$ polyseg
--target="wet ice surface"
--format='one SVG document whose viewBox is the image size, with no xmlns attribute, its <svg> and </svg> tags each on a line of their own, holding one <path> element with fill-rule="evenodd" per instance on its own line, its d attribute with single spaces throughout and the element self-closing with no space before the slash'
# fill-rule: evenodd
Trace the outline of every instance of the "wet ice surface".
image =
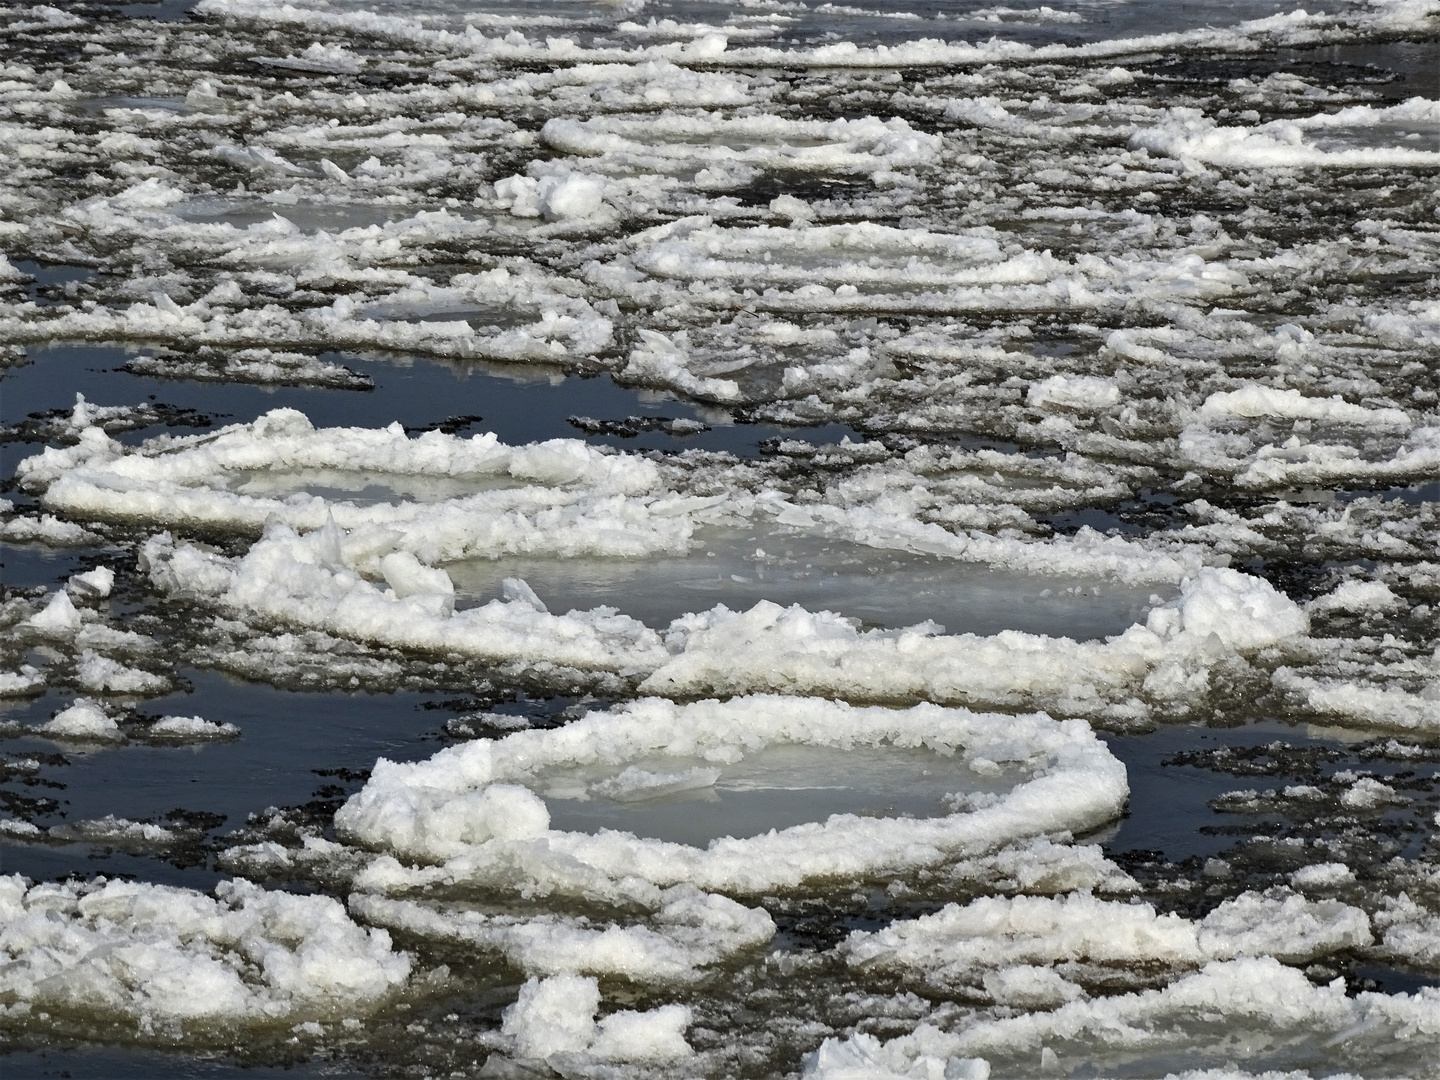
<svg viewBox="0 0 1440 1080">
<path fill-rule="evenodd" d="M 618 782 L 625 774 L 555 772 L 539 779 L 556 828 L 587 831 L 608 828 L 700 847 L 723 836 L 741 838 L 839 815 L 933 817 L 950 812 L 945 797 L 996 788 L 994 784 L 976 784 L 977 777 L 958 762 L 924 751 L 842 751 L 784 747 L 764 750 L 735 765 L 717 768 L 703 762 L 668 759 L 636 762 L 631 768 L 670 780 L 634 787 Z"/>
<path fill-rule="evenodd" d="M 1440 151 L 1436 6 L 1423 0 L 1296 11 L 1284 3 L 749 3 L 166 0 L 158 4 L 21 6 L 2 13 L 5 196 L 0 207 L 0 831 L 0 889 L 0 1043 L 6 1075 L 338 1075 L 927 1077 L 1161 1075 L 1195 1069 L 1435 1077 L 1440 1025 L 1440 729 L 1435 499 L 1440 467 L 1435 187 Z"/>
<path fill-rule="evenodd" d="M 686 614 L 722 603 L 739 611 L 763 600 L 836 612 L 870 626 L 898 629 L 933 620 L 950 633 L 992 634 L 1008 629 L 1065 636 L 1083 640 L 1117 634 L 1143 617 L 1150 607 L 1150 589 L 1128 589 L 1110 582 L 1028 577 L 960 564 L 944 558 L 879 550 L 760 526 L 754 528 L 706 530 L 688 557 L 635 560 L 570 559 L 562 562 L 521 559 L 472 560 L 448 566 L 460 603 L 480 603 L 500 595 L 504 578 L 522 577 L 548 606 L 557 611 L 609 606 L 659 628 Z"/>
</svg>

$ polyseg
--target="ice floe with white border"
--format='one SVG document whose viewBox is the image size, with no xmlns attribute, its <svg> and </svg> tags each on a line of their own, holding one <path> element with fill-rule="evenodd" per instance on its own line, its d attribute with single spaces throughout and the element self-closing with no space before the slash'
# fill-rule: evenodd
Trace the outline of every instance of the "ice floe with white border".
<svg viewBox="0 0 1440 1080">
<path fill-rule="evenodd" d="M 904 710 L 853 707 L 822 699 L 762 696 L 682 705 L 651 698 L 585 717 L 555 731 L 528 731 L 450 748 L 421 764 L 378 762 L 367 785 L 338 812 L 335 823 L 342 836 L 383 852 L 441 865 L 409 869 L 387 856 L 357 879 L 362 888 L 393 889 L 426 882 L 467 881 L 535 891 L 632 893 L 649 896 L 676 883 L 741 894 L 798 888 L 814 879 L 864 877 L 945 863 L 947 859 L 982 854 L 1023 838 L 1095 828 L 1117 815 L 1127 790 L 1123 769 L 1082 721 L 1053 721 L 1042 714 L 1010 718 L 926 705 Z M 542 783 L 541 769 L 603 763 L 619 769 L 639 758 L 672 757 L 727 764 L 774 744 L 832 746 L 928 746 L 942 753 L 962 753 L 973 769 L 1009 767 L 1020 772 L 1007 793 L 975 798 L 975 806 L 935 818 L 863 818 L 847 814 L 746 838 L 719 838 L 703 849 L 609 830 L 591 834 L 552 830 L 545 803 L 525 785 Z"/>
</svg>

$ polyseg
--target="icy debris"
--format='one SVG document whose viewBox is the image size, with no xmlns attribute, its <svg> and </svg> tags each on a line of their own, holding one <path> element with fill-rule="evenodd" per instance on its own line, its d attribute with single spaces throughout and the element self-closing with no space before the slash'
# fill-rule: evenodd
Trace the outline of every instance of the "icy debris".
<svg viewBox="0 0 1440 1080">
<path fill-rule="evenodd" d="M 168 847 L 178 840 L 177 833 L 163 826 L 109 815 L 100 819 L 78 821 L 50 827 L 45 832 L 50 839 L 62 842 L 102 844 L 123 847 Z"/>
<path fill-rule="evenodd" d="M 644 1012 L 622 1010 L 595 1021 L 601 1000 L 596 979 L 571 975 L 559 975 L 541 980 L 530 980 L 522 987 L 516 1003 L 505 1010 L 501 1032 L 512 1039 L 515 1050 L 523 1057 L 544 1059 L 557 1054 L 583 1054 L 601 1061 L 663 1063 L 689 1056 L 693 1052 L 683 1036 L 691 1021 L 690 1008 L 673 1004 Z"/>
<path fill-rule="evenodd" d="M 240 879 L 219 884 L 215 899 L 190 890 L 140 883 L 112 882 L 35 884 L 13 875 L 0 881 L 0 974 L 0 991 L 15 1000 L 57 1009 L 93 1011 L 149 1025 L 145 1018 L 165 1023 L 264 1022 L 331 1015 L 373 1006 L 403 986 L 412 967 L 408 955 L 393 950 L 387 932 L 357 927 L 334 899 L 267 891 Z"/>
<path fill-rule="evenodd" d="M 1119 1069 L 1142 1053 L 1148 1057 L 1177 1056 L 1190 1061 L 1231 1053 L 1236 1030 L 1272 1040 L 1334 1040 L 1329 1045 L 1345 1044 L 1348 1061 L 1380 1045 L 1393 1048 L 1396 1037 L 1430 1039 L 1440 1015 L 1440 998 L 1425 989 L 1414 995 L 1363 994 L 1348 998 L 1342 979 L 1318 987 L 1297 970 L 1268 957 L 1213 962 L 1161 989 L 1074 1001 L 1053 1010 L 976 1021 L 955 1032 L 922 1023 L 915 1032 L 883 1043 L 866 1035 L 829 1046 L 828 1060 L 861 1063 L 870 1071 L 838 1074 L 850 1076 L 910 1076 L 930 1066 L 941 1075 L 946 1060 L 982 1057 L 997 1069 L 1017 1070 L 1049 1053 L 1053 1065 L 1059 1065 L 1058 1045 L 1071 1061 L 1080 1060 L 1099 1070 Z"/>
<path fill-rule="evenodd" d="M 1236 391 L 1218 392 L 1209 396 L 1200 409 L 1200 415 L 1210 421 L 1232 417 L 1251 418 L 1265 416 L 1287 419 L 1319 420 L 1334 423 L 1407 429 L 1413 425 L 1405 411 L 1392 408 L 1374 409 L 1348 403 L 1339 397 L 1323 398 L 1307 397 L 1293 389 L 1277 389 L 1252 383 Z"/>
<path fill-rule="evenodd" d="M 49 722 L 38 726 L 35 730 L 40 733 L 63 740 L 113 742 L 122 740 L 124 736 L 115 721 L 95 702 L 87 698 L 78 698 L 73 704 L 57 713 Z"/>
<path fill-rule="evenodd" d="M 1300 963 L 1341 950 L 1362 948 L 1373 943 L 1369 917 L 1360 909 L 1334 901 L 1311 901 L 1281 889 L 1262 895 L 1249 892 L 1222 904 L 1200 922 L 1198 942 L 1207 959 L 1229 959 L 1239 956 L 1272 956 L 1288 963 Z"/>
<path fill-rule="evenodd" d="M 44 673 L 31 665 L 25 664 L 14 671 L 0 671 L 0 698 L 26 696 L 40 691 L 46 684 L 47 680 Z"/>
<path fill-rule="evenodd" d="M 1297 119 L 1284 119 L 1250 128 L 1221 126 L 1194 108 L 1172 108 L 1157 125 L 1139 130 L 1130 138 L 1130 146 L 1175 158 L 1194 169 L 1208 164 L 1233 169 L 1329 167 L 1433 167 L 1440 164 L 1440 152 L 1415 148 L 1372 145 L 1347 149 L 1323 149 L 1304 137 L 1311 132 L 1339 124 L 1369 126 L 1392 119 L 1411 119 L 1418 111 L 1407 103 L 1388 109 L 1359 106 L 1333 114 Z"/>
<path fill-rule="evenodd" d="M 665 653 L 657 634 L 637 621 L 608 609 L 555 616 L 523 600 L 497 601 L 462 611 L 452 611 L 450 593 L 425 591 L 401 597 L 392 589 L 381 590 L 339 560 L 341 533 L 321 529 L 302 537 L 284 526 L 274 526 L 240 561 L 225 559 L 189 545 L 176 545 L 168 533 L 152 538 L 142 549 L 142 565 L 163 591 L 208 598 L 238 615 L 418 652 L 451 653 L 502 661 L 563 665 L 583 671 L 622 671 L 656 666 Z"/>
<path fill-rule="evenodd" d="M 128 666 L 90 650 L 82 650 L 76 665 L 76 678 L 81 688 L 92 693 L 103 693 L 129 695 L 149 695 L 161 693 L 171 688 L 170 679 L 140 669 Z"/>
<path fill-rule="evenodd" d="M 367 922 L 433 941 L 449 942 L 499 953 L 518 969 L 542 976 L 573 973 L 625 978 L 640 983 L 695 982 L 703 977 L 703 971 L 741 951 L 766 944 L 775 934 L 775 924 L 763 909 L 746 907 L 727 898 L 680 885 L 660 892 L 654 914 L 630 925 L 552 914 L 530 916 L 492 915 L 450 907 L 439 909 L 421 903 L 358 892 L 350 894 L 350 911 Z M 242 854 L 233 848 L 226 859 Z"/>
<path fill-rule="evenodd" d="M 1342 612 L 1359 614 L 1392 612 L 1403 606 L 1402 602 L 1383 581 L 1364 581 L 1351 579 L 1343 582 L 1329 593 L 1317 598 L 1306 605 L 1307 611 L 1314 613 Z"/>
<path fill-rule="evenodd" d="M 373 379 L 344 366 L 306 354 L 261 348 L 231 351 L 199 350 L 195 355 L 167 356 L 139 356 L 127 362 L 125 369 L 137 374 L 173 379 L 191 379 L 203 381 L 245 382 L 267 385 L 309 385 L 353 389 L 373 388 Z M 213 357 L 218 361 L 218 355 L 223 355 L 223 362 L 211 362 Z"/>
<path fill-rule="evenodd" d="M 115 572 L 107 566 L 101 566 L 92 570 L 70 576 L 65 591 L 83 599 L 102 599 L 109 596 L 114 586 Z"/>
<path fill-rule="evenodd" d="M 1075 376 L 1055 375 L 1032 385 L 1027 393 L 1026 402 L 1033 407 L 1042 409 L 1053 407 L 1087 412 L 1104 410 L 1118 404 L 1121 399 L 1120 390 L 1112 380 L 1088 376 Z"/>
<path fill-rule="evenodd" d="M 1433 971 L 1440 968 L 1440 914 L 1419 905 L 1405 892 L 1396 897 L 1387 898 L 1382 908 L 1375 916 L 1375 927 L 1382 932 L 1382 947 L 1387 954 L 1408 965 L 1416 965 Z"/>
<path fill-rule="evenodd" d="M 1357 810 L 1371 810 L 1388 805 L 1403 804 L 1409 801 L 1407 797 L 1398 795 L 1394 788 L 1372 777 L 1359 777 L 1354 780 L 1341 796 L 1340 802 L 1345 808 Z"/>
<path fill-rule="evenodd" d="M 83 624 L 81 614 L 74 606 L 68 594 L 64 591 L 59 591 L 52 595 L 44 608 L 24 621 L 22 625 L 49 637 L 66 637 L 78 632 Z"/>
<path fill-rule="evenodd" d="M 861 631 L 837 616 L 762 602 L 746 613 L 732 613 L 722 607 L 676 621 L 670 635 L 675 655 L 641 684 L 646 692 L 680 693 L 765 691 L 833 694 L 859 700 L 919 698 L 942 701 L 1062 700 L 1072 709 L 1087 698 L 1123 699 L 1135 688 L 1165 697 L 1174 680 L 1199 671 L 1210 648 L 1246 652 L 1274 646 L 1308 632 L 1305 612 L 1263 580 L 1226 569 L 1206 568 L 1182 586 L 1181 597 L 1152 611 L 1144 627 L 1136 626 L 1102 643 L 1084 643 L 1007 631 L 985 639 L 974 635 L 937 636 L 920 626 L 900 631 Z"/>
<path fill-rule="evenodd" d="M 593 1040 L 595 1029 L 594 1018 L 601 1001 L 596 979 L 573 975 L 560 975 L 543 980 L 530 980 L 522 987 L 517 1001 L 505 1010 L 501 1031 L 515 1040 L 516 1051 L 525 1056 L 542 1058 L 552 1053 L 584 1051 Z"/>
<path fill-rule="evenodd" d="M 208 721 L 198 716 L 165 716 L 148 727 L 146 737 L 183 742 L 236 738 L 241 730 L 234 724 Z"/>
<path fill-rule="evenodd" d="M 441 876 L 513 888 L 530 878 L 562 892 L 612 890 L 624 879 L 665 887 L 686 881 L 700 888 L 749 893 L 797 886 L 815 877 L 854 877 L 942 863 L 957 856 L 980 855 L 1023 838 L 1095 827 L 1117 814 L 1126 790 L 1124 771 L 1083 722 L 1056 722 L 1043 715 L 1004 717 L 925 705 L 906 710 L 859 708 L 814 698 L 756 697 L 682 705 L 652 698 L 585 717 L 555 731 L 527 731 L 447 748 L 428 761 L 403 765 L 380 759 L 365 787 L 338 811 L 335 827 L 348 839 L 410 860 L 447 861 Z M 704 849 L 609 831 L 591 835 L 550 830 L 546 806 L 522 784 L 542 784 L 545 769 L 604 763 L 619 772 L 630 762 L 655 756 L 675 756 L 689 768 L 692 761 L 730 763 L 772 744 L 836 746 L 924 745 L 945 752 L 1002 761 L 1020 769 L 1023 779 L 981 808 L 928 819 L 866 818 L 844 815 L 744 839 L 718 839 Z M 376 865 L 362 877 L 363 887 L 383 889 L 430 873 Z"/>
<path fill-rule="evenodd" d="M 73 523 L 61 521 L 51 514 L 41 514 L 38 518 L 24 517 L 13 517 L 0 524 L 0 539 L 13 543 L 39 543 L 49 546 L 64 546 L 77 547 L 101 543 L 103 539 L 100 535 Z"/>
<path fill-rule="evenodd" d="M 1291 884 L 1297 888 L 1324 888 L 1348 883 L 1354 880 L 1353 871 L 1346 864 L 1338 862 L 1325 862 L 1311 865 L 1301 868 L 1290 875 Z"/>
</svg>

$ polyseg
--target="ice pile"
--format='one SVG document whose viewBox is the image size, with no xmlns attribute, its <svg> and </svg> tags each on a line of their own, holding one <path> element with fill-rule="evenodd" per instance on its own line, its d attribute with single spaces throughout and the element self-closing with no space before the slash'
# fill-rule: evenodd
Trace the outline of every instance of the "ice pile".
<svg viewBox="0 0 1440 1080">
<path fill-rule="evenodd" d="M 387 932 L 358 927 L 333 899 L 266 891 L 241 880 L 218 886 L 215 899 L 186 889 L 99 879 L 87 885 L 33 884 L 13 875 L 0 880 L 0 948 L 7 960 L 0 984 L 9 1015 L 30 1016 L 35 1008 L 92 1011 L 138 1023 L 142 1033 L 216 1023 L 262 1024 L 366 1012 L 403 987 L 411 972 L 410 956 L 393 949 Z"/>
</svg>

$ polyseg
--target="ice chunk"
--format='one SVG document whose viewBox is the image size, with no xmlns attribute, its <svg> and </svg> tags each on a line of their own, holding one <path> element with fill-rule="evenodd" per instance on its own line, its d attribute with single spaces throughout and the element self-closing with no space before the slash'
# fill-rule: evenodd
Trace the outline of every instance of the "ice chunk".
<svg viewBox="0 0 1440 1080">
<path fill-rule="evenodd" d="M 99 705 L 87 698 L 78 698 L 72 705 L 59 712 L 47 723 L 39 726 L 36 730 L 50 736 L 68 740 L 111 742 L 122 740 L 124 736 L 115 722 Z"/>
<path fill-rule="evenodd" d="M 1120 389 L 1112 380 L 1089 376 L 1077 376 L 1055 375 L 1032 385 L 1027 393 L 1026 404 L 1042 409 L 1053 407 L 1089 412 L 1105 410 L 1119 403 L 1121 399 Z"/>
<path fill-rule="evenodd" d="M 574 173 L 566 175 L 547 176 L 538 183 L 537 200 L 541 214 L 548 220 L 583 218 L 591 217 L 599 212 L 603 204 L 603 183 L 599 178 L 582 174 Z"/>
<path fill-rule="evenodd" d="M 513 1038 L 518 1052 L 524 1057 L 543 1058 L 556 1053 L 585 1051 L 595 1037 L 595 1015 L 601 1002 L 596 978 L 571 975 L 558 975 L 542 980 L 531 979 L 522 987 L 517 1001 L 505 1010 L 501 1032 Z"/>
<path fill-rule="evenodd" d="M 224 882 L 216 888 L 217 900 L 187 889 L 140 883 L 108 882 L 28 885 L 23 878 L 0 878 L 0 957 L 0 991 L 15 999 L 70 1012 L 82 1010 L 131 1020 L 249 1022 L 353 1012 L 374 1005 L 404 984 L 412 965 L 408 956 L 393 950 L 387 932 L 357 927 L 332 898 L 270 892 L 243 881 Z"/>
<path fill-rule="evenodd" d="M 684 1032 L 691 1025 L 692 1009 L 683 1005 L 668 1005 L 647 1011 L 622 1010 L 608 1015 L 599 1022 L 596 1037 L 589 1049 L 590 1055 L 603 1061 L 650 1063 L 672 1062 L 691 1055 L 693 1051 L 684 1038 Z"/>
<path fill-rule="evenodd" d="M 114 571 L 107 566 L 100 566 L 88 572 L 72 575 L 67 584 L 67 591 L 83 598 L 104 598 L 109 596 L 115 581 Z"/>
<path fill-rule="evenodd" d="M 26 619 L 23 625 L 34 629 L 47 636 L 65 636 L 77 632 L 82 626 L 81 616 L 74 606 L 66 592 L 60 590 L 52 596 L 44 609 Z"/>
<path fill-rule="evenodd" d="M 178 741 L 200 741 L 216 739 L 234 738 L 240 734 L 239 728 L 233 724 L 208 721 L 198 716 L 164 716 L 149 727 L 146 734 L 150 737 Z"/>
</svg>

